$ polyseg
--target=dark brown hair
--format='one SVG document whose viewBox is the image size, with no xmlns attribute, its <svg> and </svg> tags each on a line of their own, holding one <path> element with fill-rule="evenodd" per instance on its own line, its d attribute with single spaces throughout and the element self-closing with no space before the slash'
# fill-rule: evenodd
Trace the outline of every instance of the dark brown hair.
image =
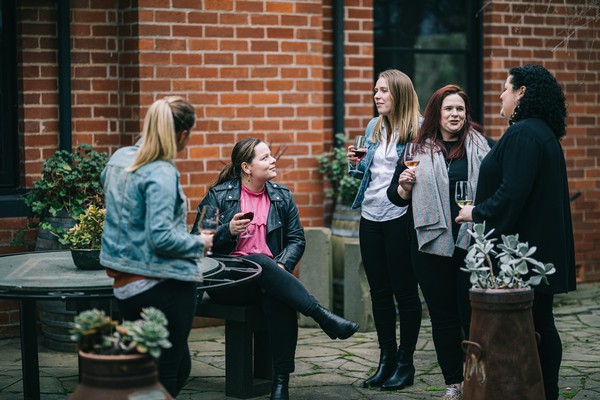
<svg viewBox="0 0 600 400">
<path fill-rule="evenodd" d="M 241 179 L 242 175 L 242 171 L 241 166 L 244 162 L 251 163 L 255 156 L 255 147 L 262 142 L 260 139 L 254 138 L 247 138 L 237 142 L 234 146 L 231 155 L 231 160 L 223 169 L 219 174 L 215 182 L 209 187 L 212 188 L 215 186 L 228 180 L 237 179 Z"/>
<path fill-rule="evenodd" d="M 422 149 L 429 139 L 433 144 L 430 151 L 442 151 L 446 160 L 462 158 L 465 153 L 465 140 L 467 136 L 472 134 L 472 129 L 482 133 L 482 127 L 471 119 L 471 108 L 468 96 L 458 85 L 446 85 L 435 92 L 431 97 L 424 112 L 422 125 L 414 142 L 420 144 Z M 447 153 L 439 127 L 440 123 L 442 103 L 445 98 L 453 94 L 457 94 L 465 101 L 465 122 L 458 136 L 458 145 L 453 148 L 449 155 Z"/>
</svg>

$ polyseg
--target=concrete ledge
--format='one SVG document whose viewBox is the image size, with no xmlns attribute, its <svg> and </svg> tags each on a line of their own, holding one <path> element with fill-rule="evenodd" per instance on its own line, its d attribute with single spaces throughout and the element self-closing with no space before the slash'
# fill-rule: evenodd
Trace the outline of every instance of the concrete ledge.
<svg viewBox="0 0 600 400">
<path fill-rule="evenodd" d="M 364 269 L 360 252 L 359 240 L 347 238 L 345 242 L 344 247 L 344 317 L 360 324 L 360 331 L 365 332 L 375 330 L 370 297 L 369 286 Z"/>
<path fill-rule="evenodd" d="M 314 295 L 324 307 L 331 309 L 333 301 L 332 282 L 332 258 L 331 231 L 329 228 L 317 227 L 315 228 L 305 228 L 306 248 L 300 264 L 299 275 L 301 281 L 310 293 Z M 299 325 L 303 327 L 319 327 L 312 318 L 300 315 Z"/>
</svg>

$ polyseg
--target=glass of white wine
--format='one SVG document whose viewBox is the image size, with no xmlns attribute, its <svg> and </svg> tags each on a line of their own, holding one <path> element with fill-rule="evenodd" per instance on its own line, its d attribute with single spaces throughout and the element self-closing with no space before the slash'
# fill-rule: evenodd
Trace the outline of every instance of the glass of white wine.
<svg viewBox="0 0 600 400">
<path fill-rule="evenodd" d="M 200 233 L 207 235 L 214 235 L 217 229 L 219 222 L 219 211 L 218 207 L 205 205 L 201 210 L 200 221 Z M 214 254 L 210 251 L 207 251 L 206 254 L 210 255 Z"/>
<path fill-rule="evenodd" d="M 403 161 L 404 165 L 411 170 L 415 170 L 420 162 L 417 158 L 417 154 L 419 153 L 420 145 L 413 143 L 407 143 L 404 150 Z"/>
<path fill-rule="evenodd" d="M 466 205 L 473 205 L 473 195 L 470 183 L 467 181 L 457 181 L 455 189 L 455 200 L 458 206 L 462 208 Z"/>
</svg>

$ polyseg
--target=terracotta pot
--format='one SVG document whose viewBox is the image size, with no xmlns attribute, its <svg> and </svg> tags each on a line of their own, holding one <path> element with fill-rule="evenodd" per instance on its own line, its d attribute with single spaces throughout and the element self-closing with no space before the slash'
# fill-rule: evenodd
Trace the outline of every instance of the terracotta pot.
<svg viewBox="0 0 600 400">
<path fill-rule="evenodd" d="M 130 355 L 101 355 L 79 352 L 81 380 L 80 384 L 70 398 L 72 400 L 130 400 L 137 399 L 170 400 L 174 399 L 158 381 L 158 374 L 155 360 L 151 356 L 138 354 Z"/>
<path fill-rule="evenodd" d="M 509 399 L 532 400 L 544 400 L 545 396 L 531 309 L 533 304 L 534 292 L 530 289 L 470 289 L 470 298 L 472 310 L 469 341 L 463 341 L 462 346 L 466 356 L 465 377 L 463 395 L 465 400 L 504 400 Z"/>
</svg>

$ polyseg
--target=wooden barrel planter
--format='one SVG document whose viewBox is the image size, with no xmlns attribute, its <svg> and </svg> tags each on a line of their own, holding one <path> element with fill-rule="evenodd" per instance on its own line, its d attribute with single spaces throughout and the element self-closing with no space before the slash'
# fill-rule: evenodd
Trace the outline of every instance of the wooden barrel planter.
<svg viewBox="0 0 600 400">
<path fill-rule="evenodd" d="M 66 301 L 60 300 L 45 300 L 37 302 L 38 314 L 41 325 L 42 335 L 42 345 L 49 349 L 61 352 L 76 352 L 76 344 L 70 338 L 70 329 L 76 315 L 76 311 L 67 310 Z"/>
<path fill-rule="evenodd" d="M 472 313 L 469 340 L 462 343 L 463 349 L 466 354 L 465 376 L 463 394 L 465 400 L 475 400 L 479 399 L 492 400 L 518 399 L 523 400 L 545 400 L 544 389 L 531 310 L 535 291 L 528 289 L 470 289 L 470 298 Z"/>
<path fill-rule="evenodd" d="M 38 234 L 36 242 L 35 251 L 69 249 L 69 246 L 61 244 L 56 236 L 44 229 L 40 227 L 38 231 Z M 43 218 L 41 222 L 47 222 L 56 227 L 59 227 L 66 231 L 75 225 L 78 222 L 70 216 L 64 209 L 58 213 L 56 217 L 50 215 Z"/>
</svg>

